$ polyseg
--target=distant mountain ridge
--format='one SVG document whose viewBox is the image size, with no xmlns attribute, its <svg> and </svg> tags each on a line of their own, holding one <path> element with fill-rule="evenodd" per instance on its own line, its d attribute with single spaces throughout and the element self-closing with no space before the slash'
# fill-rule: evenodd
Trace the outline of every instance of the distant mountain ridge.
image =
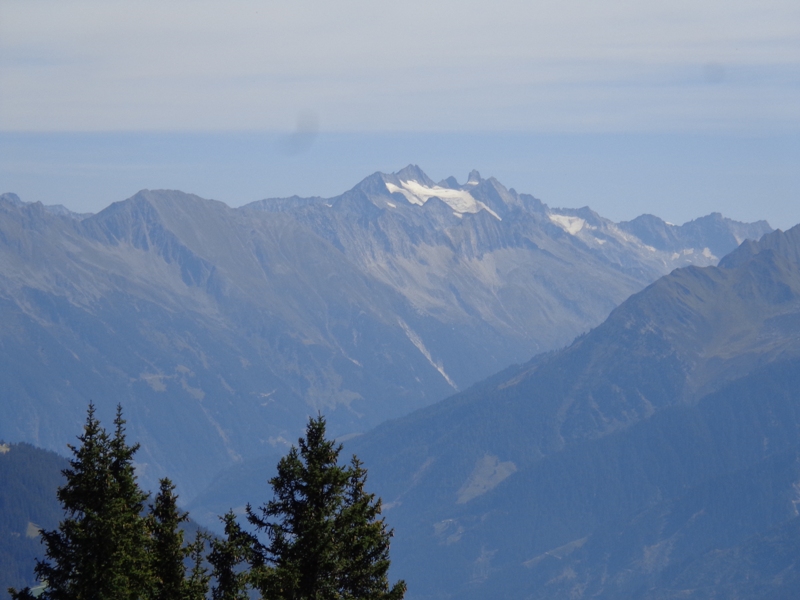
<svg viewBox="0 0 800 600">
<path fill-rule="evenodd" d="M 476 170 L 470 173 L 468 183 L 461 185 L 452 177 L 435 185 L 417 166 L 411 165 L 394 174 L 375 173 L 348 192 L 334 199 L 319 198 L 262 200 L 244 207 L 293 214 L 346 254 L 360 268 L 404 294 L 416 308 L 463 322 L 476 314 L 513 337 L 520 336 L 538 341 L 515 353 L 521 358 L 539 351 L 558 347 L 586 329 L 587 321 L 598 323 L 617 302 L 604 304 L 604 310 L 595 312 L 591 301 L 579 307 L 575 299 L 587 295 L 586 287 L 602 283 L 608 290 L 593 290 L 603 296 L 630 285 L 630 279 L 651 281 L 678 266 L 712 264 L 747 239 L 757 239 L 771 230 L 765 221 L 751 224 L 736 223 L 717 213 L 677 227 L 650 215 L 645 219 L 653 229 L 659 224 L 666 241 L 654 247 L 635 235 L 645 231 L 639 220 L 617 225 L 588 209 L 552 209 L 532 196 L 506 189 L 495 179 L 484 180 Z M 478 280 L 469 290 L 477 295 L 474 299 L 458 293 L 465 279 Z M 574 269 L 578 262 L 585 263 L 565 281 L 560 270 L 567 263 Z M 511 269 L 504 280 L 486 272 L 486 266 L 495 271 Z M 602 279 L 601 272 L 611 270 L 614 281 Z M 521 301 L 513 303 L 511 295 L 518 295 Z M 542 340 L 552 330 L 560 333 Z M 497 370 L 509 361 L 497 361 Z M 462 220 L 470 214 L 468 227 Z"/>
<path fill-rule="evenodd" d="M 416 166 L 391 174 L 376 173 L 338 197 L 260 201 L 238 209 L 177 191 L 143 191 L 92 216 L 64 215 L 8 195 L 0 197 L 0 359 L 5 368 L 0 379 L 0 436 L 62 450 L 70 432 L 80 426 L 88 400 L 97 402 L 102 419 L 110 420 L 115 403 L 123 402 L 135 438 L 143 443 L 139 458 L 147 487 L 164 473 L 176 478 L 184 498 L 202 490 L 216 473 L 245 459 L 279 451 L 301 431 L 307 415 L 325 411 L 334 436 L 357 432 L 431 403 L 543 350 L 555 349 L 602 321 L 619 302 L 676 266 L 712 264 L 742 236 L 758 238 L 769 230 L 767 223 L 739 224 L 716 215 L 682 227 L 666 226 L 671 242 L 660 249 L 587 209 L 552 209 L 530 195 L 520 194 L 474 172 L 462 186 L 453 177 L 436 185 Z"/>
<path fill-rule="evenodd" d="M 71 217 L 79 220 L 91 216 L 92 213 L 75 213 L 64 206 L 60 204 L 56 205 L 43 205 L 44 209 L 48 212 L 55 215 Z M 0 194 L 0 200 L 8 202 L 17 206 L 24 206 L 30 203 L 22 201 L 17 194 L 11 193 Z"/>
<path fill-rule="evenodd" d="M 672 272 L 622 303 L 602 324 L 564 349 L 538 356 L 526 364 L 507 369 L 468 390 L 346 442 L 346 451 L 356 453 L 371 468 L 373 489 L 387 502 L 387 518 L 397 532 L 393 555 L 397 574 L 409 582 L 410 598 L 591 598 L 792 597 L 800 588 L 800 546 L 792 537 L 796 531 L 800 456 L 800 228 L 774 232 L 755 242 L 745 242 L 714 267 L 686 267 Z"/>
<path fill-rule="evenodd" d="M 687 249 L 702 247 L 707 248 L 713 255 L 721 257 L 727 254 L 732 248 L 741 244 L 744 240 L 753 238 L 753 231 L 748 224 L 738 223 L 724 217 L 719 213 L 713 213 L 704 217 L 699 218 L 680 226 L 670 224 L 653 215 L 642 215 L 631 221 L 619 223 L 620 229 L 634 235 L 644 243 L 659 250 L 681 254 Z"/>
</svg>

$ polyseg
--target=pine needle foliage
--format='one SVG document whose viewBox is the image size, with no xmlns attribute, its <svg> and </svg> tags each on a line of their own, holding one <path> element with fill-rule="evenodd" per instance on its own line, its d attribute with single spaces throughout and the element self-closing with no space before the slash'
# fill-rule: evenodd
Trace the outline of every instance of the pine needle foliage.
<svg viewBox="0 0 800 600">
<path fill-rule="evenodd" d="M 147 495 L 139 488 L 132 460 L 139 446 L 127 444 L 121 407 L 117 408 L 113 435 L 107 434 L 96 417 L 94 404 L 90 404 L 84 429 L 77 446 L 69 446 L 74 456 L 63 473 L 67 482 L 56 492 L 65 514 L 57 529 L 41 531 L 46 556 L 35 565 L 36 577 L 47 585 L 39 597 L 45 600 L 206 600 L 211 590 L 211 600 L 249 600 L 255 591 L 268 600 L 402 600 L 407 587 L 403 581 L 388 585 L 389 545 L 392 534 L 381 516 L 381 500 L 365 491 L 367 471 L 354 455 L 349 465 L 338 465 L 342 446 L 326 438 L 326 424 L 322 415 L 309 421 L 304 438 L 279 462 L 277 475 L 270 480 L 274 498 L 257 510 L 247 505 L 247 519 L 256 532 L 264 535 L 264 542 L 240 526 L 231 510 L 223 518 L 225 537 L 210 539 L 210 552 L 205 556 L 207 535 L 199 532 L 194 542 L 186 545 L 181 527 L 189 515 L 178 508 L 174 484 L 165 477 L 147 514 L 143 511 Z M 13 600 L 33 600 L 33 592 L 28 588 L 9 591 Z"/>
<path fill-rule="evenodd" d="M 267 534 L 268 544 L 255 544 L 251 575 L 254 585 L 264 598 L 283 600 L 401 599 L 405 592 L 405 583 L 401 581 L 390 588 L 388 583 L 389 541 L 392 534 L 380 517 L 381 501 L 364 491 L 366 472 L 354 456 L 350 466 L 339 466 L 338 461 L 342 447 L 326 437 L 326 423 L 322 416 L 309 420 L 305 437 L 278 463 L 278 474 L 270 480 L 274 498 L 257 510 L 247 506 L 247 519 L 258 531 Z"/>
<path fill-rule="evenodd" d="M 150 586 L 151 578 L 146 549 L 148 533 L 142 511 L 146 497 L 137 484 L 132 459 L 139 446 L 127 444 L 121 406 L 117 409 L 114 436 L 109 436 L 96 417 L 94 405 L 90 403 L 83 434 L 78 437 L 81 445 L 69 447 L 73 454 L 69 468 L 63 471 L 67 483 L 56 492 L 66 516 L 55 530 L 41 531 L 46 559 L 37 562 L 35 572 L 39 580 L 48 583 L 40 598 L 47 600 L 138 600 L 146 596 Z M 33 598 L 28 588 L 20 592 L 9 590 L 14 600 Z"/>
<path fill-rule="evenodd" d="M 206 600 L 209 589 L 210 575 L 205 565 L 205 545 L 209 538 L 207 534 L 198 531 L 194 541 L 187 546 L 187 555 L 192 566 L 188 574 L 183 590 L 182 600 Z"/>
<path fill-rule="evenodd" d="M 345 566 L 339 576 L 339 588 L 341 592 L 340 598 L 357 600 L 402 600 L 407 586 L 402 580 L 389 589 L 387 575 L 390 564 L 389 555 L 390 538 L 392 534 L 381 517 L 381 499 L 364 491 L 367 472 L 357 457 L 353 455 L 348 472 L 348 481 L 344 505 L 338 517 L 339 540 L 337 544 L 340 558 Z"/>
<path fill-rule="evenodd" d="M 184 533 L 180 526 L 188 520 L 188 513 L 178 510 L 174 484 L 167 478 L 162 478 L 160 482 L 159 492 L 150 508 L 148 520 L 150 534 L 149 549 L 150 566 L 153 582 L 151 593 L 152 600 L 204 600 L 208 591 L 209 577 L 203 564 L 205 543 L 205 536 L 199 533 L 192 544 L 184 544 Z M 193 569 L 187 574 L 186 561 L 191 561 Z"/>
<path fill-rule="evenodd" d="M 252 560 L 252 549 L 256 541 L 254 537 L 242 529 L 238 523 L 234 512 L 230 511 L 220 519 L 225 525 L 225 539 L 212 539 L 208 560 L 212 567 L 212 578 L 214 582 L 212 589 L 212 600 L 248 600 L 251 578 L 247 566 Z"/>
</svg>

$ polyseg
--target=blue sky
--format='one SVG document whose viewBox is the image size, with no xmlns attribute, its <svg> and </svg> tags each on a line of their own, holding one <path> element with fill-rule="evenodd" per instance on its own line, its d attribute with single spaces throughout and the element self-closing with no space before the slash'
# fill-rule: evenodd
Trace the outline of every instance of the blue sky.
<svg viewBox="0 0 800 600">
<path fill-rule="evenodd" d="M 259 198 L 292 194 L 336 195 L 375 170 L 396 170 L 413 161 L 436 179 L 454 175 L 461 180 L 472 167 L 555 206 L 589 206 L 615 221 L 648 211 L 679 223 L 714 210 L 739 219 L 765 218 L 784 229 L 800 219 L 800 71 L 800 4 L 783 0 L 708 2 L 450 1 L 383 3 L 354 0 L 323 4 L 317 2 L 95 1 L 4 0 L 0 7 L 0 188 L 30 200 L 65 204 L 75 210 L 96 211 L 143 188 L 174 187 L 237 205 Z"/>
</svg>

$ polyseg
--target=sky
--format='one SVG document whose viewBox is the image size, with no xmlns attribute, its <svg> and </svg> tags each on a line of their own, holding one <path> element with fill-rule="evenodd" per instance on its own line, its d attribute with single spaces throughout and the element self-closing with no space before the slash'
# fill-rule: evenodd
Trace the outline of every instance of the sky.
<svg viewBox="0 0 800 600">
<path fill-rule="evenodd" d="M 576 207 L 587 205 L 613 220 L 629 219 L 646 211 L 678 223 L 715 211 L 743 220 L 765 219 L 784 229 L 800 221 L 800 4 L 794 0 L 665 1 L 408 1 L 391 3 L 357 0 L 324 3 L 304 1 L 97 1 L 3 0 L 0 4 L 0 191 L 16 192 L 23 200 L 65 205 L 78 212 L 95 212 L 144 188 L 175 188 L 238 205 L 261 198 L 291 195 L 337 195 L 374 171 L 394 171 L 414 162 L 436 180 L 452 175 L 463 181 L 473 167 L 553 206 Z"/>
</svg>

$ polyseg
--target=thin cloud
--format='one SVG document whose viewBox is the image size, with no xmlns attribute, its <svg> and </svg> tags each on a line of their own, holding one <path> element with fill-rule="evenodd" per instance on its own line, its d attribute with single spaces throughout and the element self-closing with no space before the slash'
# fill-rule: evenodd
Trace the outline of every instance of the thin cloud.
<svg viewBox="0 0 800 600">
<path fill-rule="evenodd" d="M 618 130 L 655 131 L 693 128 L 731 130 L 800 130 L 800 119 L 791 108 L 800 102 L 796 75 L 800 69 L 800 8 L 795 1 L 609 3 L 569 1 L 433 2 L 378 3 L 356 0 L 325 4 L 315 2 L 195 1 L 117 3 L 5 0 L 0 9 L 0 130 L 276 130 L 295 134 L 298 107 L 311 105 L 328 131 L 425 130 Z M 697 91 L 696 84 L 713 80 L 715 91 Z"/>
</svg>

